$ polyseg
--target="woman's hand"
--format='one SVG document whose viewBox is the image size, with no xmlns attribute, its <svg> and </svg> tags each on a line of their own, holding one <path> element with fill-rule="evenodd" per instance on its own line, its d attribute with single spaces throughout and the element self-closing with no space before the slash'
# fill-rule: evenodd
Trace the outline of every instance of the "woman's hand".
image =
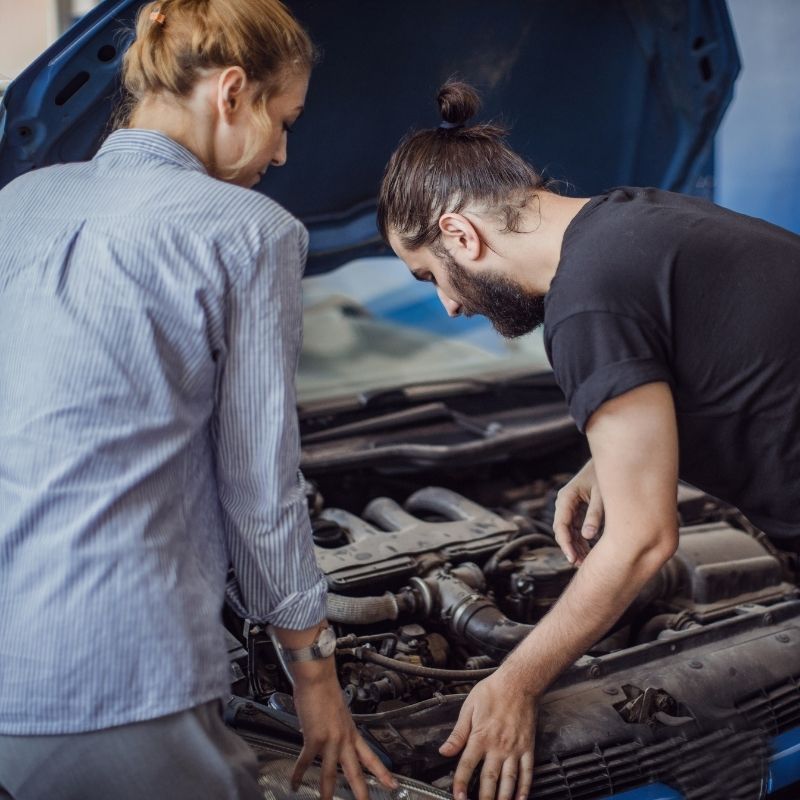
<svg viewBox="0 0 800 800">
<path fill-rule="evenodd" d="M 589 552 L 588 540 L 593 539 L 598 533 L 603 523 L 604 512 L 603 503 L 595 473 L 593 461 L 590 459 L 578 473 L 559 491 L 555 505 L 554 529 L 555 537 L 565 556 L 572 563 L 580 565 Z"/>
<path fill-rule="evenodd" d="M 475 685 L 462 707 L 457 723 L 446 742 L 440 748 L 440 754 L 451 758 L 463 750 L 454 778 L 453 793 L 455 800 L 466 800 L 469 781 L 479 762 L 483 760 L 480 781 L 479 800 L 527 800 L 533 778 L 536 711 L 536 699 L 501 670 Z"/>
<path fill-rule="evenodd" d="M 291 780 L 293 791 L 297 791 L 302 778 L 313 759 L 319 755 L 322 759 L 320 797 L 324 800 L 331 800 L 337 779 L 337 766 L 340 764 L 356 800 L 368 800 L 369 795 L 362 768 L 367 768 L 388 789 L 395 789 L 398 785 L 389 771 L 358 733 L 342 697 L 342 691 L 337 679 L 333 657 L 323 661 L 296 663 L 291 666 L 295 682 L 294 699 L 304 739 L 304 746 L 294 768 Z"/>
</svg>

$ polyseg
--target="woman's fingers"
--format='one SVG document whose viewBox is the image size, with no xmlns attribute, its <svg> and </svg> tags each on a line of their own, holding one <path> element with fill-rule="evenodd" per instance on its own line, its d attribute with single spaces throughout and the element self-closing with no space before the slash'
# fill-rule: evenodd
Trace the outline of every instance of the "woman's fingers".
<svg viewBox="0 0 800 800">
<path fill-rule="evenodd" d="M 343 772 L 356 800 L 368 800 L 369 792 L 361 765 L 363 764 L 387 789 L 394 790 L 398 785 L 396 779 L 369 747 L 360 735 L 356 734 L 355 740 L 337 747 L 333 742 L 326 746 L 320 771 L 321 781 L 320 790 L 322 799 L 332 797 L 338 775 L 337 766 L 341 765 Z M 317 754 L 313 748 L 305 746 L 297 760 L 291 776 L 291 789 L 297 791 L 304 775 Z"/>
<path fill-rule="evenodd" d="M 358 735 L 355 744 L 356 752 L 361 763 L 367 769 L 388 789 L 396 789 L 398 785 L 396 780 L 377 755 L 372 750 L 360 735 Z"/>
<path fill-rule="evenodd" d="M 305 744 L 295 764 L 291 778 L 291 785 L 292 791 L 297 791 L 304 775 L 316 754 L 307 744 Z"/>
<path fill-rule="evenodd" d="M 344 751 L 338 756 L 338 760 L 342 767 L 343 773 L 356 800 L 369 800 L 369 793 L 361 766 L 354 747 L 348 745 Z"/>
<path fill-rule="evenodd" d="M 334 743 L 328 743 L 323 752 L 323 757 L 320 769 L 321 780 L 320 781 L 320 794 L 321 800 L 332 800 L 337 777 L 338 755 L 338 749 Z"/>
</svg>

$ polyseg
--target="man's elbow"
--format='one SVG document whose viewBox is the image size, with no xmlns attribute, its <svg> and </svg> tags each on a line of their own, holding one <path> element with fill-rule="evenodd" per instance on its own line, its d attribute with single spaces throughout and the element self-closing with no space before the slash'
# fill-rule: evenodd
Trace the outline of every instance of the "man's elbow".
<svg viewBox="0 0 800 800">
<path fill-rule="evenodd" d="M 626 563 L 629 569 L 644 579 L 648 579 L 657 572 L 676 552 L 679 542 L 677 520 L 650 520 L 645 524 L 640 523 L 634 527 L 627 526 L 630 534 L 623 533 L 625 528 L 621 528 L 619 537 L 613 537 L 614 542 L 612 546 L 619 560 Z M 614 529 L 609 521 L 606 525 L 606 533 L 611 534 Z"/>
<path fill-rule="evenodd" d="M 678 526 L 675 522 L 654 525 L 641 539 L 634 555 L 636 560 L 646 574 L 655 574 L 676 552 L 679 542 Z"/>
</svg>

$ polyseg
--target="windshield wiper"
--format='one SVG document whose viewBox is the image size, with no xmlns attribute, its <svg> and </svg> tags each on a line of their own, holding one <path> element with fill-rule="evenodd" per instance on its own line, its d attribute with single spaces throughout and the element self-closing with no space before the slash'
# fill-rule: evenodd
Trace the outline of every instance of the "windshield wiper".
<svg viewBox="0 0 800 800">
<path fill-rule="evenodd" d="M 550 387 L 555 385 L 554 378 L 551 372 L 526 372 L 520 374 L 491 378 L 464 377 L 441 381 L 431 381 L 384 389 L 367 390 L 358 394 L 358 404 L 363 408 L 367 408 L 401 402 L 407 402 L 423 396 L 450 395 L 460 391 L 469 390 L 473 392 L 494 391 L 512 387 L 526 388 Z"/>
<path fill-rule="evenodd" d="M 390 413 L 367 419 L 330 428 L 303 436 L 303 444 L 314 444 L 350 436 L 355 436 L 398 428 L 417 423 L 444 420 L 453 422 L 467 431 L 486 438 L 498 434 L 502 429 L 502 424 L 495 422 L 484 424 L 450 408 L 443 402 L 434 402 L 412 408 Z"/>
</svg>

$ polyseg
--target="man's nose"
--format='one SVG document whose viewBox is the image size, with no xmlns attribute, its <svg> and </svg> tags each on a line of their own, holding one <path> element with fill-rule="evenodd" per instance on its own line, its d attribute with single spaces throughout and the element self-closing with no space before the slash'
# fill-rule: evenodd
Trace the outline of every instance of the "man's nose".
<svg viewBox="0 0 800 800">
<path fill-rule="evenodd" d="M 461 315 L 461 304 L 449 298 L 442 290 L 443 289 L 437 287 L 437 294 L 441 303 L 450 317 L 455 317 Z"/>
</svg>

